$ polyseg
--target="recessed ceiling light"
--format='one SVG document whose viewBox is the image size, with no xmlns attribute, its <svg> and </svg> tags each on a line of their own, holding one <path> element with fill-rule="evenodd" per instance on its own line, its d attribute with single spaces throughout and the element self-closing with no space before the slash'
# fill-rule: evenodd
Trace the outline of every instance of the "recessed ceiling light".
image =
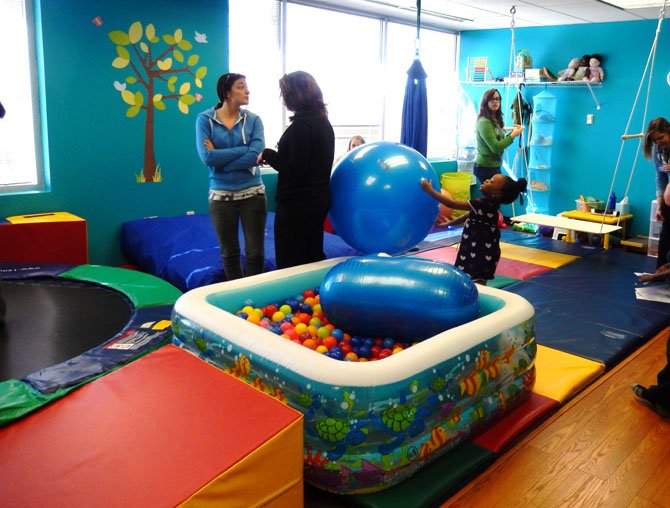
<svg viewBox="0 0 670 508">
<path fill-rule="evenodd" d="M 648 8 L 659 7 L 663 6 L 665 2 L 656 0 L 657 1 L 647 0 L 599 0 L 603 3 L 609 4 L 619 8 L 627 10 L 634 9 Z"/>
</svg>

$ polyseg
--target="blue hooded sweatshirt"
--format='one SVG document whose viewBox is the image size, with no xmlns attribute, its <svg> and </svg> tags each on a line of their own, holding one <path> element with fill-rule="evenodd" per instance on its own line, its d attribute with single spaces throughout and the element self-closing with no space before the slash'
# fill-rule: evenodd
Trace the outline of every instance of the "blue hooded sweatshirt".
<svg viewBox="0 0 670 508">
<path fill-rule="evenodd" d="M 220 122 L 213 107 L 203 112 L 198 114 L 196 120 L 196 140 L 197 150 L 201 160 L 209 168 L 210 190 L 236 191 L 263 184 L 256 161 L 258 156 L 263 150 L 265 146 L 263 125 L 259 116 L 247 110 L 242 110 L 234 126 L 230 130 Z M 214 146 L 215 150 L 208 150 L 204 145 L 205 139 L 210 139 Z"/>
</svg>

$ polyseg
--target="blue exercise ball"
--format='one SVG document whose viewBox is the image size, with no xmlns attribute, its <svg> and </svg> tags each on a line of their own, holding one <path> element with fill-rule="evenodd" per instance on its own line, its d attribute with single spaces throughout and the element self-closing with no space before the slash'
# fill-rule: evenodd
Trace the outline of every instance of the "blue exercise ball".
<svg viewBox="0 0 670 508">
<path fill-rule="evenodd" d="M 335 232 L 351 246 L 365 254 L 381 252 L 395 254 L 407 251 L 423 240 L 431 229 L 439 212 L 439 203 L 421 189 L 420 184 L 421 177 L 430 180 L 435 188 L 439 189 L 438 176 L 428 161 L 416 150 L 398 143 L 381 141 L 364 144 L 348 153 L 335 168 L 331 177 L 331 190 L 332 200 L 330 219 Z"/>
<path fill-rule="evenodd" d="M 372 337 L 389 337 L 400 339 L 422 340 L 475 319 L 479 316 L 479 293 L 476 286 L 466 274 L 447 263 L 414 257 L 395 257 L 371 255 L 351 258 L 332 267 L 324 278 L 320 288 L 320 303 L 330 322 L 351 334 Z"/>
</svg>

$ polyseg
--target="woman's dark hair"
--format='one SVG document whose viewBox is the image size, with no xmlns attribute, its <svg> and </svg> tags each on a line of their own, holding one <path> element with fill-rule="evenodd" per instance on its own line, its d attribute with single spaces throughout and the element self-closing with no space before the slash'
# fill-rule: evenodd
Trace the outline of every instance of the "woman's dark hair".
<svg viewBox="0 0 670 508">
<path fill-rule="evenodd" d="M 483 96 L 480 103 L 479 117 L 483 117 L 488 119 L 501 128 L 503 128 L 504 124 L 502 112 L 502 106 L 497 111 L 493 111 L 489 108 L 488 103 L 496 94 L 501 98 L 499 91 L 494 88 L 486 91 Z"/>
<path fill-rule="evenodd" d="M 240 79 L 246 79 L 245 75 L 234 73 L 226 73 L 221 76 L 218 80 L 216 88 L 217 94 L 219 101 L 214 109 L 219 109 L 223 104 L 226 101 L 227 93 L 230 92 L 235 82 Z"/>
<path fill-rule="evenodd" d="M 510 204 L 516 200 L 520 195 L 526 191 L 527 187 L 527 180 L 523 178 L 519 178 L 518 180 L 514 180 L 508 176 L 505 176 L 506 180 L 501 189 L 500 202 L 504 204 Z M 523 197 L 521 197 L 521 204 L 523 204 Z"/>
<path fill-rule="evenodd" d="M 645 133 L 643 145 L 643 153 L 645 158 L 651 159 L 652 153 L 652 148 L 654 144 L 653 136 L 657 134 L 670 134 L 670 122 L 666 119 L 662 117 L 658 117 L 649 122 Z"/>
<path fill-rule="evenodd" d="M 279 84 L 282 98 L 287 109 L 297 114 L 289 118 L 293 120 L 296 115 L 309 114 L 327 118 L 327 109 L 323 99 L 322 92 L 313 76 L 306 72 L 302 71 L 296 71 L 285 75 L 279 80 Z"/>
</svg>

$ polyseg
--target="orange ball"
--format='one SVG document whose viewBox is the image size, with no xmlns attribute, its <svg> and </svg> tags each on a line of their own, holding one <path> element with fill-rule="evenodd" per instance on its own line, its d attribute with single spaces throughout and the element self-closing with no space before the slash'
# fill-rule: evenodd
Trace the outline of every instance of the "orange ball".
<svg viewBox="0 0 670 508">
<path fill-rule="evenodd" d="M 323 339 L 323 345 L 325 345 L 329 350 L 336 346 L 338 342 L 336 338 L 330 335 Z"/>
<path fill-rule="evenodd" d="M 315 341 L 312 339 L 307 339 L 302 342 L 302 345 L 308 348 L 313 350 L 316 349 L 317 345 Z"/>
</svg>

